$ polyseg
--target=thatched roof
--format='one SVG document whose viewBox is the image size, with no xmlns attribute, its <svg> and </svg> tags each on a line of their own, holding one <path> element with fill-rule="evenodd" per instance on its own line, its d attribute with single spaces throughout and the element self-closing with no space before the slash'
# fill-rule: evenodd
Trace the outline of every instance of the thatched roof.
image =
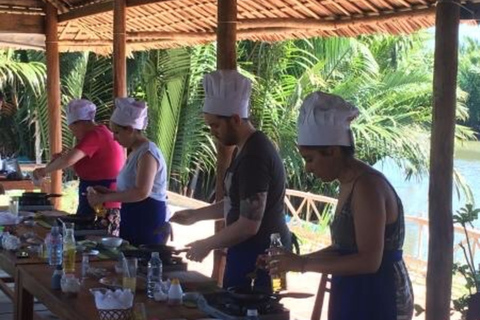
<svg viewBox="0 0 480 320">
<path fill-rule="evenodd" d="M 237 38 L 266 41 L 270 41 L 317 36 L 355 36 L 360 34 L 383 33 L 399 34 L 411 32 L 434 25 L 436 0 L 238 0 Z M 20 46 L 19 42 L 30 47 L 44 46 L 44 36 L 45 2 L 49 2 L 59 9 L 59 51 L 73 51 L 90 50 L 105 54 L 112 52 L 113 30 L 113 0 L 0 0 L 0 29 L 5 32 L 0 38 L 0 44 Z M 167 48 L 207 43 L 214 40 L 217 21 L 217 0 L 127 0 L 127 47 L 129 51 L 157 48 Z M 28 42 L 11 35 L 13 33 L 30 33 Z M 14 23 L 4 22 L 7 14 Z"/>
</svg>

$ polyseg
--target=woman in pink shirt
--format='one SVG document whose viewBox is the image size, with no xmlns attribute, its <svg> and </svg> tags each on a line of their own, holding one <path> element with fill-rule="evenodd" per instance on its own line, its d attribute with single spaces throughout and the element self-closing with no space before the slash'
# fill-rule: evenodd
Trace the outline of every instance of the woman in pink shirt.
<svg viewBox="0 0 480 320">
<path fill-rule="evenodd" d="M 95 215 L 95 210 L 89 204 L 86 195 L 87 191 L 87 187 L 101 185 L 111 189 L 116 189 L 116 178 L 124 165 L 125 161 L 124 149 L 114 140 L 112 132 L 105 126 L 94 123 L 96 107 L 92 102 L 84 99 L 78 99 L 70 102 L 67 107 L 67 124 L 78 142 L 74 148 L 55 157 L 52 160 L 45 168 L 39 168 L 34 171 L 34 176 L 38 178 L 42 177 L 54 171 L 72 167 L 79 178 L 80 182 L 78 195 L 79 203 L 76 214 L 84 216 L 87 215 Z M 114 235 L 118 235 L 120 214 L 119 216 L 120 203 L 117 202 L 113 203 L 105 203 L 109 232 Z"/>
</svg>

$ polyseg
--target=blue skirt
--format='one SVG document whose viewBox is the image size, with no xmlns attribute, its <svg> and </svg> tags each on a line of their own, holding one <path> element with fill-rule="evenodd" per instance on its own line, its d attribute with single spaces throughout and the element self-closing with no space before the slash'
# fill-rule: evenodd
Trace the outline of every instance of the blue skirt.
<svg viewBox="0 0 480 320">
<path fill-rule="evenodd" d="M 381 265 L 379 269 L 376 273 L 372 274 L 349 276 L 332 276 L 328 318 L 330 320 L 397 320 L 397 312 L 396 295 L 397 289 L 395 284 L 394 263 L 402 259 L 402 251 L 387 251 L 383 253 L 383 257 Z M 346 254 L 341 252 L 339 254 Z"/>
<path fill-rule="evenodd" d="M 148 198 L 139 202 L 131 203 L 122 203 L 120 227 L 120 237 L 129 241 L 132 245 L 137 246 L 143 244 L 165 244 L 168 239 L 169 233 L 165 233 L 155 234 L 156 230 L 161 228 L 165 224 L 169 224 L 166 221 L 166 202 L 156 200 L 152 198 Z"/>
</svg>

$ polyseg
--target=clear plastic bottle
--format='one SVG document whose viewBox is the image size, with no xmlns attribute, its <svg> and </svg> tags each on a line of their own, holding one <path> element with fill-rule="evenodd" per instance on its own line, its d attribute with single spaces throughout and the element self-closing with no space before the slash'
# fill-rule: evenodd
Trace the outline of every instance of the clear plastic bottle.
<svg viewBox="0 0 480 320">
<path fill-rule="evenodd" d="M 62 265 L 63 249 L 63 241 L 61 233 L 60 235 L 60 230 L 58 226 L 53 226 L 50 233 L 46 235 L 45 241 L 45 245 L 47 253 L 47 257 L 49 265 L 53 266 Z"/>
<path fill-rule="evenodd" d="M 55 270 L 53 273 L 51 281 L 51 285 L 52 289 L 56 290 L 60 290 L 61 288 L 61 279 L 64 274 L 63 270 L 62 265 L 57 265 Z"/>
<path fill-rule="evenodd" d="M 70 228 L 65 228 L 65 235 L 63 241 L 63 260 L 64 270 L 66 274 L 73 273 L 75 272 L 75 264 L 76 248 L 76 244 L 74 236 L 74 231 L 73 224 L 71 224 Z"/>
<path fill-rule="evenodd" d="M 81 270 L 82 280 L 87 278 L 89 266 L 89 256 L 87 253 L 83 253 L 82 256 L 82 268 Z"/>
<path fill-rule="evenodd" d="M 247 312 L 247 316 L 246 314 L 245 320 L 259 320 L 258 311 L 257 309 L 248 309 Z"/>
<path fill-rule="evenodd" d="M 152 252 L 150 261 L 148 262 L 147 285 L 147 296 L 153 300 L 156 286 L 161 283 L 162 279 L 163 265 L 161 260 L 159 256 L 159 252 Z"/>
<path fill-rule="evenodd" d="M 282 290 L 287 290 L 286 272 L 280 272 L 282 273 L 275 274 L 271 274 L 272 286 L 273 293 L 274 292 L 278 292 Z M 270 248 L 274 250 L 270 250 L 271 254 L 272 255 L 276 255 L 277 253 L 274 248 L 283 248 L 282 242 L 281 241 L 281 237 L 279 233 L 273 233 L 270 238 L 271 242 L 270 244 Z"/>
</svg>

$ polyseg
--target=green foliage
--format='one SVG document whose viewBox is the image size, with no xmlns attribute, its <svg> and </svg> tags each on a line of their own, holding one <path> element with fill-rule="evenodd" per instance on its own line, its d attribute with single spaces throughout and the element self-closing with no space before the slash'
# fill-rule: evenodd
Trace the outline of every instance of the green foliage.
<svg viewBox="0 0 480 320">
<path fill-rule="evenodd" d="M 469 111 L 469 119 L 463 119 L 462 123 L 469 127 L 473 128 L 478 132 L 480 132 L 480 41 L 475 39 L 469 38 L 463 44 L 460 48 L 460 55 L 458 79 L 459 86 L 467 95 L 465 103 Z"/>
<path fill-rule="evenodd" d="M 457 211 L 457 214 L 453 215 L 453 219 L 454 223 L 460 224 L 464 230 L 467 247 L 462 244 L 459 244 L 463 251 L 466 263 L 464 264 L 454 263 L 453 270 L 453 274 L 459 273 L 465 280 L 466 282 L 465 288 L 468 289 L 469 294 L 454 300 L 453 299 L 454 309 L 460 312 L 464 317 L 466 314 L 469 296 L 476 292 L 480 292 L 480 270 L 477 270 L 475 266 L 474 257 L 467 227 L 473 228 L 473 222 L 477 220 L 480 212 L 480 208 L 474 209 L 473 204 L 466 204 L 464 207 Z"/>
<path fill-rule="evenodd" d="M 251 104 L 252 121 L 274 141 L 284 161 L 289 188 L 336 196 L 337 184 L 324 184 L 305 172 L 304 165 L 296 147 L 296 123 L 299 107 L 304 97 L 317 89 L 337 94 L 354 103 L 360 110 L 360 116 L 353 123 L 358 158 L 372 164 L 387 156 L 393 158 L 404 170 L 408 177 L 425 173 L 428 167 L 432 96 L 432 54 L 423 45 L 430 35 L 422 32 L 409 36 L 367 36 L 356 38 L 319 38 L 272 43 L 242 41 L 238 43 L 238 62 L 240 71 L 254 82 Z M 149 124 L 146 135 L 161 147 L 167 162 L 171 189 L 181 193 L 203 190 L 198 196 L 205 199 L 213 188 L 216 151 L 215 144 L 208 132 L 201 115 L 203 100 L 202 78 L 205 73 L 214 70 L 216 63 L 216 49 L 215 44 L 195 47 L 135 53 L 128 61 L 128 86 L 130 95 L 147 100 L 149 107 Z M 34 146 L 31 137 L 36 136 L 41 142 L 41 151 L 48 152 L 48 114 L 44 84 L 44 55 L 29 51 L 6 51 L 0 53 L 0 81 L 19 97 L 14 122 L 18 128 L 2 132 L 2 137 L 9 135 L 12 145 L 21 145 L 21 152 L 31 155 Z M 62 105 L 75 98 L 88 98 L 98 105 L 97 120 L 107 123 L 113 104 L 111 59 L 83 53 L 61 55 Z M 462 88 L 458 94 L 458 120 L 467 125 L 472 92 Z M 470 66 L 478 66 L 476 43 L 462 49 L 468 58 L 460 69 L 472 75 Z M 473 139 L 473 131 L 466 126 L 457 125 L 456 137 L 460 141 Z M 63 126 L 63 148 L 73 147 L 74 141 L 64 121 Z M 469 192 L 460 176 L 456 175 L 457 191 Z M 0 124 L 8 120 L 2 117 Z"/>
</svg>

